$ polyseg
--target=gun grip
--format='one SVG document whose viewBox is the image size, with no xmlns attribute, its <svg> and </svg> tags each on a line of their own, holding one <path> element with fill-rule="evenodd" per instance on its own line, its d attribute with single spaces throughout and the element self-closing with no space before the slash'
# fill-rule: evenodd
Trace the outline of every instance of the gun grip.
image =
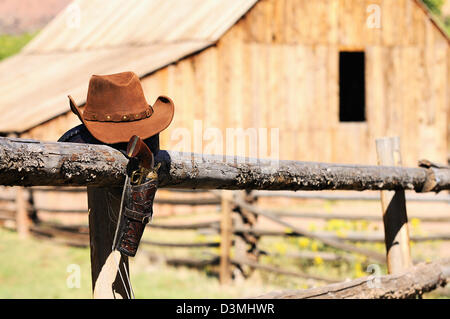
<svg viewBox="0 0 450 319">
<path fill-rule="evenodd" d="M 130 138 L 127 147 L 127 156 L 131 158 L 137 158 L 139 162 L 139 165 L 147 169 L 151 169 L 154 164 L 154 159 L 153 154 L 143 140 L 139 136 L 135 135 Z"/>
</svg>

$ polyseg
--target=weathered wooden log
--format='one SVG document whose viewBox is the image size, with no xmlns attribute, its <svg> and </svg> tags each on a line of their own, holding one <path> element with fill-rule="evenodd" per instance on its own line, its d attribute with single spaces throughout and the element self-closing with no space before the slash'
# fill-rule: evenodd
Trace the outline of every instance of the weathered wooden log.
<svg viewBox="0 0 450 319">
<path fill-rule="evenodd" d="M 238 236 L 235 236 L 234 254 L 237 259 L 246 260 L 254 262 L 258 262 L 259 256 L 259 251 L 258 246 L 259 236 L 252 232 L 233 232 Z M 234 213 L 233 224 L 233 229 L 237 228 L 242 229 L 252 229 L 257 222 L 258 218 L 258 215 L 234 203 L 233 213 Z M 234 196 L 231 198 L 238 198 L 244 202 L 251 205 L 255 204 L 256 198 L 252 196 L 250 190 L 246 190 L 242 192 L 234 192 Z M 249 278 L 255 269 L 245 264 L 241 264 L 240 270 L 244 278 Z M 217 194 L 216 190 L 211 193 Z"/>
<path fill-rule="evenodd" d="M 337 240 L 343 240 L 353 242 L 384 242 L 384 234 L 380 233 L 371 233 L 351 232 L 345 233 L 340 236 L 334 233 L 330 232 L 313 232 L 322 238 L 327 238 Z M 240 233 L 247 232 L 252 233 L 259 236 L 285 236 L 302 237 L 305 235 L 294 232 L 286 232 L 273 230 L 253 229 L 245 229 L 239 228 L 234 230 L 235 233 Z M 450 233 L 434 233 L 427 235 L 413 235 L 409 238 L 415 242 L 433 241 L 440 240 L 450 240 Z"/>
<path fill-rule="evenodd" d="M 44 227 L 70 233 L 81 234 L 88 235 L 89 233 L 89 226 L 86 224 L 72 224 L 68 225 L 62 224 L 58 222 L 44 221 L 42 221 L 37 224 L 40 228 Z"/>
<path fill-rule="evenodd" d="M 384 242 L 384 234 L 371 232 L 367 233 L 361 232 L 344 232 L 338 235 L 338 234 L 328 231 L 316 231 L 312 233 L 324 239 L 340 240 L 352 242 Z M 233 233 L 236 234 L 249 233 L 258 236 L 274 236 L 303 237 L 309 237 L 305 234 L 290 230 L 286 231 L 262 229 L 254 228 L 252 229 L 240 227 L 233 228 Z M 410 239 L 415 242 L 433 241 L 442 240 L 450 240 L 450 233 L 433 233 L 425 235 L 412 235 Z M 219 232 L 220 230 L 219 226 L 211 226 L 213 227 L 202 229 L 206 232 Z"/>
<path fill-rule="evenodd" d="M 313 260 L 320 257 L 323 261 L 332 262 L 338 261 L 341 262 L 353 262 L 357 259 L 356 256 L 349 254 L 343 255 L 330 252 L 318 251 L 311 251 L 305 250 L 294 252 L 289 252 L 281 254 L 281 253 L 272 252 L 264 250 L 261 250 L 261 255 L 267 256 L 271 256 L 279 258 L 290 258 L 304 260 Z"/>
<path fill-rule="evenodd" d="M 219 224 L 219 221 L 211 221 L 207 222 L 202 222 L 187 224 L 173 224 L 155 223 L 151 223 L 147 224 L 147 227 L 154 228 L 173 230 L 193 230 L 212 227 L 217 226 L 218 228 Z"/>
<path fill-rule="evenodd" d="M 376 277 L 372 276 L 311 289 L 276 292 L 266 294 L 256 297 L 266 299 L 399 299 L 416 297 L 433 290 L 441 286 L 445 286 L 450 279 L 450 257 L 442 260 L 431 263 L 422 263 L 399 274 L 395 274 Z"/>
<path fill-rule="evenodd" d="M 127 161 L 124 155 L 108 146 L 53 142 L 47 143 L 37 141 L 11 138 L 0 138 L 0 181 L 4 185 L 48 186 L 116 185 L 124 180 L 124 174 Z"/>
<path fill-rule="evenodd" d="M 278 197 L 300 199 L 305 199 L 339 201 L 379 201 L 380 197 L 379 194 L 364 193 L 352 194 L 331 193 L 325 192 L 326 193 L 318 192 L 305 192 L 301 191 L 297 192 L 287 191 L 254 191 L 253 194 L 258 197 Z M 405 199 L 409 202 L 443 202 L 450 203 L 450 196 L 447 194 L 439 194 L 419 193 L 417 194 L 407 194 Z"/>
<path fill-rule="evenodd" d="M 275 210 L 271 212 L 278 217 L 297 218 L 309 218 L 329 220 L 333 219 L 352 220 L 378 221 L 382 221 L 382 217 L 379 215 L 375 215 L 356 213 L 339 213 L 317 212 L 302 212 L 280 211 L 275 211 Z M 409 219 L 417 218 L 422 222 L 446 222 L 450 221 L 450 214 L 445 215 L 441 214 L 437 215 L 413 214 L 408 214 Z"/>
<path fill-rule="evenodd" d="M 154 202 L 158 204 L 180 205 L 201 206 L 220 205 L 221 203 L 219 199 L 215 198 L 197 198 L 199 199 L 193 198 L 189 199 L 187 198 L 183 199 L 183 198 L 179 199 L 169 198 L 160 198 L 156 197 Z"/>
<path fill-rule="evenodd" d="M 29 229 L 35 234 L 52 238 L 59 238 L 83 242 L 87 245 L 89 244 L 89 235 L 85 233 L 81 233 L 63 229 L 61 229 L 47 225 L 34 225 Z"/>
<path fill-rule="evenodd" d="M 427 186 L 426 191 L 436 192 L 450 188 L 450 169 L 432 169 L 332 164 L 292 161 L 277 161 L 232 157 L 226 157 L 166 151 L 160 151 L 155 160 L 162 163 L 159 173 L 159 187 L 205 189 L 254 189 L 277 190 L 321 190 L 330 189 L 353 190 L 384 190 L 411 189 L 421 192 L 425 185 L 433 185 L 432 189 Z M 127 160 L 123 154 L 105 145 L 93 145 L 70 143 L 41 142 L 37 141 L 11 138 L 0 138 L 0 180 L 2 185 L 43 186 L 110 186 L 123 184 Z"/>
<path fill-rule="evenodd" d="M 186 267 L 195 268 L 203 268 L 210 265 L 218 265 L 220 258 L 216 255 L 212 255 L 212 257 L 207 259 L 192 258 L 186 257 L 171 257 L 158 254 L 144 250 L 140 251 L 147 256 L 151 262 L 163 262 L 168 265 L 176 267 L 182 266 Z"/>
<path fill-rule="evenodd" d="M 85 187 L 32 187 L 33 191 L 40 192 L 56 192 L 75 193 L 86 193 L 86 191 L 87 191 Z"/>
<path fill-rule="evenodd" d="M 0 209 L 0 219 L 5 220 L 15 220 L 16 210 L 8 209 Z"/>
<path fill-rule="evenodd" d="M 232 209 L 232 205 L 230 200 L 234 194 L 228 191 L 222 191 L 221 208 L 220 236 L 220 253 L 219 276 L 219 281 L 221 285 L 225 285 L 230 283 L 232 279 L 232 269 L 230 261 L 231 251 L 233 244 L 233 230 Z"/>
<path fill-rule="evenodd" d="M 29 205 L 25 197 L 26 190 L 22 187 L 16 187 L 16 211 L 17 209 L 16 216 L 16 224 L 17 232 L 20 238 L 29 238 L 30 228 L 32 222 L 28 212 Z"/>
<path fill-rule="evenodd" d="M 15 197 L 0 196 L 0 201 L 13 202 L 15 202 L 16 198 L 15 200 Z"/>
<path fill-rule="evenodd" d="M 180 243 L 164 242 L 145 240 L 141 240 L 141 244 L 157 246 L 166 247 L 172 247 L 189 248 L 210 247 L 218 247 L 220 246 L 220 242 L 208 242 L 188 243 Z"/>
<path fill-rule="evenodd" d="M 55 237 L 51 236 L 45 232 L 42 232 L 31 229 L 32 233 L 36 238 L 47 240 L 53 243 L 54 243 L 65 246 L 75 247 L 80 248 L 84 248 L 89 247 L 89 240 L 88 238 L 82 239 L 66 238 L 62 237 Z"/>
<path fill-rule="evenodd" d="M 82 209 L 84 208 L 73 208 L 75 209 L 60 208 L 40 207 L 38 206 L 33 209 L 40 212 L 53 213 L 60 213 L 79 214 L 87 214 L 88 212 L 88 208 Z"/>
</svg>

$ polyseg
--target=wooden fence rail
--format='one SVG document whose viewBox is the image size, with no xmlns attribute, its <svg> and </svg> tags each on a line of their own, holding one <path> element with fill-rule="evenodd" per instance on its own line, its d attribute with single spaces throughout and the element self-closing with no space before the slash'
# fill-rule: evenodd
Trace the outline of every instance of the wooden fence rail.
<svg viewBox="0 0 450 319">
<path fill-rule="evenodd" d="M 273 214 L 279 217 L 294 218 L 301 218 L 316 219 L 329 220 L 336 219 L 349 220 L 382 221 L 382 216 L 378 215 L 378 216 L 368 214 L 354 213 L 340 213 L 318 212 L 302 212 L 284 211 L 270 210 Z M 410 219 L 416 218 L 423 222 L 450 222 L 450 214 L 429 215 L 421 214 L 407 214 Z"/>
<path fill-rule="evenodd" d="M 327 231 L 315 231 L 314 234 L 321 238 L 326 238 L 338 241 L 361 242 L 384 242 L 384 233 L 373 233 L 351 232 L 343 232 L 342 235 Z M 293 231 L 282 231 L 262 229 L 255 228 L 251 229 L 239 228 L 233 228 L 233 234 L 250 233 L 259 236 L 304 237 L 311 238 L 307 235 Z M 411 235 L 410 239 L 416 242 L 435 241 L 442 240 L 446 241 L 450 240 L 450 233 L 431 233 L 433 234 L 421 235 Z M 205 232 L 208 229 L 204 229 Z"/>
<path fill-rule="evenodd" d="M 314 192 L 314 193 L 301 191 L 297 192 L 287 191 L 254 191 L 253 194 L 257 197 L 281 197 L 285 198 L 306 199 L 316 199 L 320 200 L 341 201 L 380 201 L 380 196 L 376 194 L 334 194 L 326 193 L 326 194 Z M 439 202 L 450 203 L 450 196 L 446 194 L 408 194 L 405 199 L 409 202 Z"/>
<path fill-rule="evenodd" d="M 195 154 L 166 151 L 160 151 L 154 160 L 163 163 L 159 172 L 159 187 L 206 189 L 249 189 L 272 190 L 388 190 L 405 189 L 436 192 L 450 189 L 450 169 L 404 168 L 400 167 L 332 164 L 311 162 L 289 161 L 279 161 Z M 0 178 L 2 185 L 37 186 L 84 186 L 88 185 L 105 186 L 121 185 L 124 181 L 127 160 L 123 154 L 107 146 L 70 143 L 41 142 L 37 141 L 11 138 L 0 138 Z"/>
</svg>

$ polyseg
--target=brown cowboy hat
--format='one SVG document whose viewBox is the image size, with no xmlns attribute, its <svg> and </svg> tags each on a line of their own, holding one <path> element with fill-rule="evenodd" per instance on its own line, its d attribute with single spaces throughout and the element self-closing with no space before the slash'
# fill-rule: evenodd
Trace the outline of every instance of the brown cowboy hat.
<svg viewBox="0 0 450 319">
<path fill-rule="evenodd" d="M 69 98 L 71 110 L 75 113 L 94 137 L 104 143 L 111 144 L 122 142 L 128 142 L 133 135 L 137 135 L 144 139 L 148 138 L 164 130 L 171 123 L 174 113 L 174 105 L 171 99 L 165 96 L 160 96 L 152 106 L 148 104 L 145 98 L 141 84 L 137 75 L 132 72 L 125 72 L 109 75 L 93 75 L 90 80 L 86 102 L 83 113 L 79 108 L 69 94 Z"/>
</svg>

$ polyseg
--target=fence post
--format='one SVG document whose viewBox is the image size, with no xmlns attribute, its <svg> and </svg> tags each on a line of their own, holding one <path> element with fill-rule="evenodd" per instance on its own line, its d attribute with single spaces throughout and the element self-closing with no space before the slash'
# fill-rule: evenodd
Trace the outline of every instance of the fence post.
<svg viewBox="0 0 450 319">
<path fill-rule="evenodd" d="M 386 254 L 388 273 L 393 274 L 398 273 L 412 266 L 407 219 L 405 193 L 404 189 L 393 191 L 381 191 L 381 202 L 385 236 Z M 378 160 L 378 165 L 393 166 L 401 166 L 400 137 L 393 137 L 391 138 L 381 138 L 376 140 L 376 144 Z"/>
<path fill-rule="evenodd" d="M 259 249 L 257 245 L 259 240 L 259 236 L 255 234 L 247 234 L 246 239 L 250 247 L 247 253 L 249 259 L 255 262 L 257 262 L 259 258 Z M 243 215 L 246 221 L 250 228 L 255 227 L 258 219 L 258 215 L 252 212 L 246 210 L 242 210 Z M 256 204 L 257 198 L 250 190 L 246 190 L 244 198 L 245 202 L 249 204 Z"/>
<path fill-rule="evenodd" d="M 236 236 L 235 243 L 236 258 L 240 260 L 245 260 L 247 261 L 258 262 L 259 252 L 257 245 L 258 240 L 260 236 L 246 232 L 245 232 Z M 243 229 L 250 229 L 256 224 L 258 215 L 239 206 L 238 206 L 233 210 L 237 213 L 236 218 L 235 227 Z M 243 201 L 249 204 L 254 204 L 257 199 L 249 190 L 246 190 L 245 193 L 241 194 Z M 250 267 L 246 267 L 242 266 L 242 273 L 247 277 L 254 270 Z"/>
<path fill-rule="evenodd" d="M 94 299 L 128 299 L 132 298 L 132 292 L 129 280 L 129 274 L 128 257 L 122 255 L 116 250 L 112 252 L 112 246 L 119 214 L 122 192 L 121 188 L 106 188 L 88 187 L 89 229 L 92 285 Z"/>
<path fill-rule="evenodd" d="M 221 211 L 220 234 L 220 259 L 219 280 L 221 285 L 229 284 L 232 278 L 231 260 L 232 234 L 232 221 L 231 208 L 232 192 L 226 191 L 222 191 L 221 202 Z"/>
<path fill-rule="evenodd" d="M 31 222 L 28 213 L 28 209 L 27 200 L 25 197 L 25 189 L 22 187 L 16 187 L 16 196 L 15 200 L 16 204 L 16 226 L 17 232 L 20 238 L 25 238 L 29 237 L 30 230 L 30 226 Z"/>
<path fill-rule="evenodd" d="M 39 219 L 37 210 L 35 204 L 34 197 L 34 193 L 32 188 L 30 187 L 26 190 L 28 190 L 28 200 L 27 202 L 28 218 L 30 222 L 30 223 L 35 224 L 39 223 Z"/>
</svg>

